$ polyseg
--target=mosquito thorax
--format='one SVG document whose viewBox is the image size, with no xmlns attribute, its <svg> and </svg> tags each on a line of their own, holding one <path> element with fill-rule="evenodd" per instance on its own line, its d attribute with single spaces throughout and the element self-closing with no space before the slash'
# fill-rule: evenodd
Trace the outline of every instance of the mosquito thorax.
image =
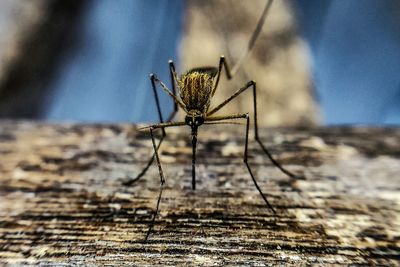
<svg viewBox="0 0 400 267">
<path fill-rule="evenodd" d="M 196 68 L 189 71 L 181 76 L 178 82 L 180 97 L 182 101 L 185 105 L 188 110 L 197 110 L 202 113 L 206 112 L 209 107 L 212 96 L 214 81 L 215 76 L 218 69 L 214 68 Z"/>
</svg>

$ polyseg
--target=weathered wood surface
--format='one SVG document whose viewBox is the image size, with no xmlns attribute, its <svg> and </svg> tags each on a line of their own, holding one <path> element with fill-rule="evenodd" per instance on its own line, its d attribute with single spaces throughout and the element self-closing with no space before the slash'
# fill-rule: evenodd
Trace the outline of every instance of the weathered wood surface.
<svg viewBox="0 0 400 267">
<path fill-rule="evenodd" d="M 200 129 L 199 159 L 197 191 L 191 191 L 189 133 L 186 129 L 169 131 L 169 137 L 163 146 L 161 158 L 166 175 L 167 183 L 154 231 L 147 244 L 143 240 L 155 205 L 159 187 L 157 168 L 153 166 L 144 179 L 130 187 L 122 186 L 121 181 L 138 173 L 151 153 L 151 142 L 146 132 L 138 132 L 134 126 L 76 125 L 2 121 L 0 127 L 0 264 L 108 265 L 230 265 L 323 264 L 400 265 L 400 182 L 400 129 L 362 129 L 340 128 L 294 129 L 265 129 L 261 131 L 265 143 L 288 169 L 306 176 L 306 180 L 292 182 L 272 166 L 259 147 L 253 141 L 250 146 L 251 163 L 262 188 L 277 211 L 276 218 L 265 206 L 242 163 L 243 130 L 236 126 L 210 126 Z"/>
</svg>

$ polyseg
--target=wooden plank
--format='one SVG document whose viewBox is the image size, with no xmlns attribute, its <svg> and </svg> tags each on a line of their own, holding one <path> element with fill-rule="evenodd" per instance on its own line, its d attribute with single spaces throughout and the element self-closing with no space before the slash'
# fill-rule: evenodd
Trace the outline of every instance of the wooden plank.
<svg viewBox="0 0 400 267">
<path fill-rule="evenodd" d="M 321 264 L 400 265 L 400 247 L 400 193 L 399 179 L 400 167 L 400 129 L 381 129 L 365 128 L 263 129 L 260 134 L 275 156 L 291 171 L 305 175 L 306 180 L 292 182 L 270 163 L 256 143 L 250 143 L 250 161 L 261 187 L 277 211 L 276 217 L 266 207 L 254 186 L 242 162 L 244 131 L 237 126 L 208 126 L 200 129 L 199 143 L 197 189 L 191 190 L 189 132 L 186 128 L 169 130 L 167 139 L 163 145 L 161 157 L 167 181 L 154 231 L 147 243 L 143 241 L 155 205 L 159 187 L 159 179 L 156 166 L 152 167 L 144 179 L 129 187 L 121 185 L 121 181 L 134 176 L 140 171 L 151 153 L 151 143 L 147 132 L 138 132 L 135 126 L 117 125 L 50 124 L 33 122 L 0 121 L 0 264 L 89 265 L 216 265 L 234 265 Z"/>
</svg>

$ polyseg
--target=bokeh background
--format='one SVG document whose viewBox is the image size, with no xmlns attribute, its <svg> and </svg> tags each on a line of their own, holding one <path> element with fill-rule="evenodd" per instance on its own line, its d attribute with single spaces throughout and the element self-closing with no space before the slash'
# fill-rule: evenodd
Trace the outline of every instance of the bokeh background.
<svg viewBox="0 0 400 267">
<path fill-rule="evenodd" d="M 157 115 L 148 75 L 153 71 L 169 86 L 168 59 L 176 61 L 178 73 L 183 73 L 191 68 L 205 65 L 217 66 L 220 54 L 224 54 L 232 65 L 241 57 L 266 1 L 212 0 L 95 0 L 75 1 L 53 0 L 1 0 L 0 5 L 0 118 L 95 122 L 157 122 Z M 257 81 L 260 125 L 272 126 L 297 126 L 344 124 L 400 125 L 400 2 L 396 0 L 291 0 L 275 0 L 255 47 L 234 79 L 230 81 L 223 80 L 212 103 L 217 104 L 251 79 Z M 251 93 L 247 93 L 220 111 L 224 113 L 252 112 Z M 160 91 L 162 107 L 165 114 L 172 110 L 172 101 Z"/>
</svg>

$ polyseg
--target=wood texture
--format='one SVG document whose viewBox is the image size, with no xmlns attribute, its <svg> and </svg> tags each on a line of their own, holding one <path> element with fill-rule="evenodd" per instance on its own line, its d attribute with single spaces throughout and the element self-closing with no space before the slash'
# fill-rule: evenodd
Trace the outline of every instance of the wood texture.
<svg viewBox="0 0 400 267">
<path fill-rule="evenodd" d="M 199 133 L 198 174 L 197 191 L 191 191 L 189 133 L 187 128 L 169 130 L 161 155 L 167 181 L 154 231 L 147 243 L 143 241 L 156 201 L 159 185 L 157 167 L 152 167 L 144 179 L 130 187 L 122 186 L 120 182 L 139 173 L 151 153 L 151 143 L 147 132 L 138 132 L 135 126 L 121 125 L 84 125 L 2 121 L 0 127 L 0 264 L 20 265 L 124 265 L 189 265 L 193 266 L 228 265 L 247 265 L 260 266 L 282 264 L 325 264 L 400 265 L 400 187 L 399 182 L 400 164 L 400 129 L 334 128 L 300 129 L 262 129 L 261 135 L 275 156 L 290 170 L 306 176 L 306 180 L 292 182 L 270 164 L 255 142 L 250 144 L 250 160 L 260 185 L 277 211 L 276 217 L 266 208 L 242 162 L 244 126 L 204 126 Z"/>
</svg>

